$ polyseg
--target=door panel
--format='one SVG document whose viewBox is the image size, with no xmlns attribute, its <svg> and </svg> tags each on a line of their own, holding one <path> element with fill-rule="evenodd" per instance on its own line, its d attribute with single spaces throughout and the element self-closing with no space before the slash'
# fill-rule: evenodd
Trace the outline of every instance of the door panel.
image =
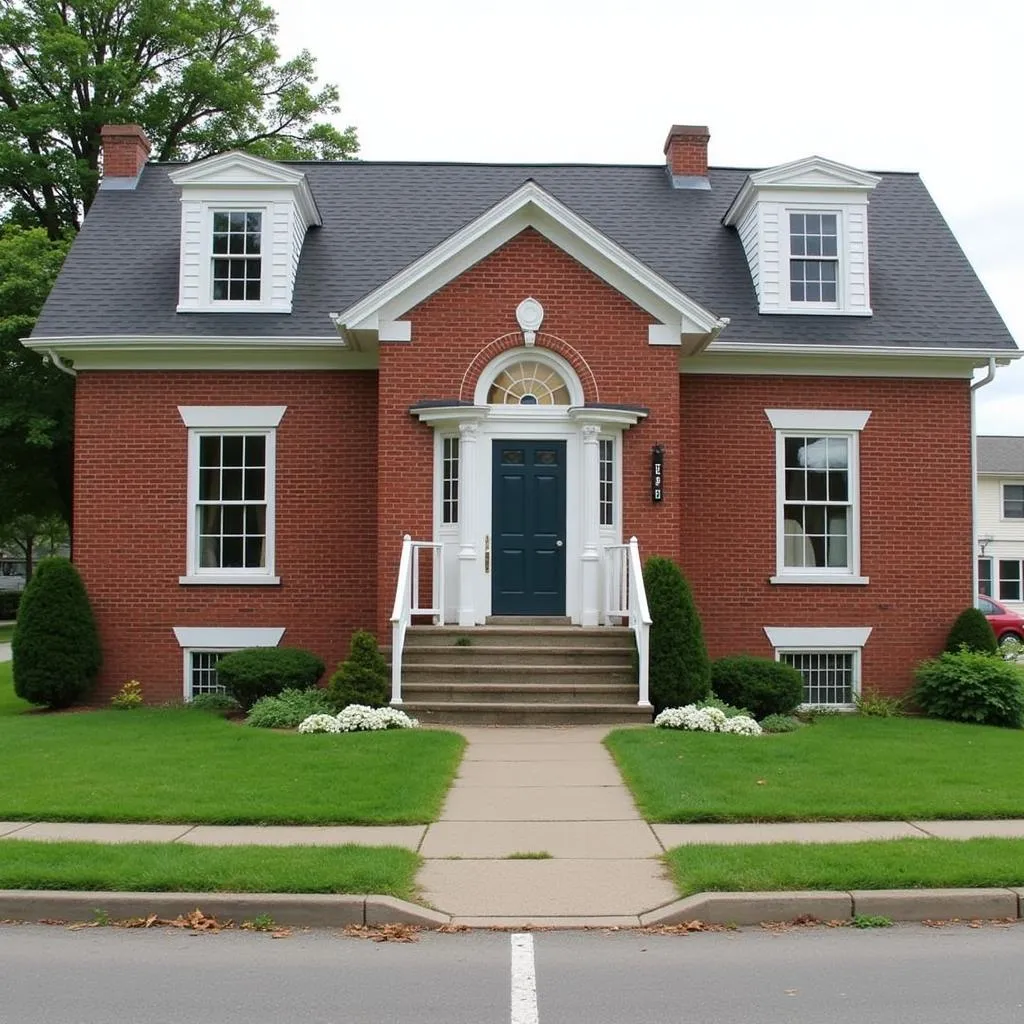
<svg viewBox="0 0 1024 1024">
<path fill-rule="evenodd" d="M 492 587 L 492 614 L 563 615 L 565 611 L 565 533 L 566 511 L 565 478 L 565 442 L 493 441 L 492 529 L 493 542 Z"/>
</svg>

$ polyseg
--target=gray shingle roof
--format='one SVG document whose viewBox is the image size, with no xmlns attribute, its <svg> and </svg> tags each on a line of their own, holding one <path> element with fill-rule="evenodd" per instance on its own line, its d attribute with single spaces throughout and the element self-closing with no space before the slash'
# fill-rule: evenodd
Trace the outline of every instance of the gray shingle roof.
<svg viewBox="0 0 1024 1024">
<path fill-rule="evenodd" d="M 977 440 L 977 469 L 979 473 L 993 474 L 1024 475 L 1024 436 L 984 436 L 978 435 Z"/>
<path fill-rule="evenodd" d="M 37 324 L 35 336 L 139 335 L 333 336 L 328 313 L 351 305 L 531 178 L 699 304 L 732 321 L 721 341 L 872 346 L 882 345 L 1014 349 L 1016 345 L 917 174 L 887 173 L 872 195 L 869 210 L 872 317 L 760 315 L 742 247 L 734 229 L 723 227 L 720 220 L 750 171 L 712 167 L 710 191 L 672 189 L 662 166 L 581 166 L 352 163 L 294 163 L 306 174 L 323 218 L 323 227 L 309 231 L 302 251 L 291 314 L 176 314 L 180 223 L 179 193 L 167 176 L 173 165 L 148 164 L 135 191 L 100 190 Z"/>
</svg>

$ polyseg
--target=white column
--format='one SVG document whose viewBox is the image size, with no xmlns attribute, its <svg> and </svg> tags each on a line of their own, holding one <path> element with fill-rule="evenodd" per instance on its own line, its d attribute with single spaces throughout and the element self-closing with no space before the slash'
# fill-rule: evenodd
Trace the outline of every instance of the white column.
<svg viewBox="0 0 1024 1024">
<path fill-rule="evenodd" d="M 477 445 L 479 425 L 476 421 L 460 423 L 459 468 L 458 480 L 459 490 L 458 619 L 458 626 L 473 626 L 476 622 L 475 597 L 477 581 L 476 519 L 477 469 Z"/>
<path fill-rule="evenodd" d="M 582 496 L 581 606 L 581 626 L 594 626 L 599 624 L 601 599 L 600 588 L 600 524 L 599 491 L 600 457 L 599 442 L 600 426 L 593 424 L 586 424 L 581 427 L 582 447 Z"/>
</svg>

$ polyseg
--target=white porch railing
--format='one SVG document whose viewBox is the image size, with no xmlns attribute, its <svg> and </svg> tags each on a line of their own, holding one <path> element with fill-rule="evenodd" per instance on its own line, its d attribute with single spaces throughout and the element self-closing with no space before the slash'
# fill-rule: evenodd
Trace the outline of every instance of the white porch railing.
<svg viewBox="0 0 1024 1024">
<path fill-rule="evenodd" d="M 391 618 L 392 629 L 391 704 L 402 704 L 401 672 L 405 635 L 413 616 L 433 616 L 439 624 L 444 622 L 444 596 L 443 547 L 442 543 L 415 541 L 407 534 L 404 538 L 398 576 L 395 601 Z M 431 596 L 430 607 L 422 607 L 419 603 L 420 598 L 421 570 L 420 554 L 425 548 L 431 551 Z"/>
<path fill-rule="evenodd" d="M 605 590 L 604 613 L 606 622 L 616 618 L 626 619 L 630 628 L 634 631 L 638 655 L 639 670 L 638 677 L 638 705 L 650 708 L 649 691 L 649 635 L 651 620 L 644 584 L 638 542 L 634 535 L 627 544 L 605 546 Z"/>
</svg>

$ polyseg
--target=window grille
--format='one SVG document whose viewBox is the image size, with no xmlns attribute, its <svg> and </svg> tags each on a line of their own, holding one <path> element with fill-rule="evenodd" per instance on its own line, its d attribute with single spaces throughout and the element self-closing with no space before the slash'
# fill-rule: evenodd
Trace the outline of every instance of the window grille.
<svg viewBox="0 0 1024 1024">
<path fill-rule="evenodd" d="M 850 652 L 818 651 L 781 653 L 781 660 L 795 667 L 804 676 L 804 703 L 811 705 L 853 705 L 855 690 L 855 654 Z"/>
</svg>

